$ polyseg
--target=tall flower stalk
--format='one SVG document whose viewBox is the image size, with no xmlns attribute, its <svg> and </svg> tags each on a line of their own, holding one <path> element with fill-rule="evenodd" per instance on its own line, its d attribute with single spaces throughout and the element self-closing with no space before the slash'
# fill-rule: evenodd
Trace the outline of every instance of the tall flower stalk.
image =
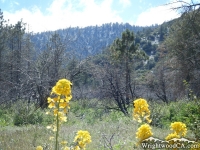
<svg viewBox="0 0 200 150">
<path fill-rule="evenodd" d="M 59 135 L 60 127 L 62 123 L 67 121 L 67 115 L 69 108 L 70 110 L 69 101 L 70 101 L 72 97 L 71 93 L 71 89 L 72 83 L 68 80 L 64 79 L 60 79 L 52 89 L 52 91 L 50 95 L 47 100 L 49 105 L 48 106 L 51 110 L 51 115 L 52 113 L 55 118 L 55 123 L 50 126 L 47 127 L 50 128 L 55 132 L 56 132 L 55 143 L 55 150 L 58 150 L 59 148 Z"/>
<path fill-rule="evenodd" d="M 139 141 L 138 140 L 138 144 L 142 143 L 143 141 L 144 140 L 152 136 L 153 134 L 151 130 L 152 129 L 149 124 L 151 121 L 150 117 L 150 113 L 149 106 L 146 100 L 141 98 L 134 100 L 133 103 L 134 106 L 133 111 L 133 119 L 140 123 L 140 127 L 138 129 L 136 133 L 136 137 Z"/>
<path fill-rule="evenodd" d="M 47 114 L 52 114 L 50 115 L 54 116 L 54 123 L 49 126 L 46 127 L 49 129 L 53 129 L 51 130 L 55 132 L 55 138 L 54 137 L 50 137 L 50 140 L 54 140 L 55 139 L 55 150 L 59 150 L 59 134 L 60 128 L 62 123 L 67 121 L 67 114 L 70 108 L 69 103 L 70 100 L 72 99 L 71 90 L 72 83 L 68 80 L 64 79 L 60 79 L 52 89 L 52 91 L 50 95 L 47 100 L 48 104 L 48 108 L 50 108 L 50 112 L 47 112 Z M 91 137 L 89 132 L 80 130 L 79 132 L 78 130 L 76 137 L 75 137 L 73 146 L 69 147 L 67 145 L 67 141 L 61 141 L 60 143 L 62 147 L 62 150 L 76 150 L 85 149 L 86 145 L 90 143 L 91 141 Z M 41 146 L 37 146 L 36 150 L 43 150 L 43 147 Z"/>
</svg>

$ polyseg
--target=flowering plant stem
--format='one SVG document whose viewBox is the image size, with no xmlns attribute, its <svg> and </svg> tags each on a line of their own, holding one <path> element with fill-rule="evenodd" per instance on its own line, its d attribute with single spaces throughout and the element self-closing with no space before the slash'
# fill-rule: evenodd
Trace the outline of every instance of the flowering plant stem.
<svg viewBox="0 0 200 150">
<path fill-rule="evenodd" d="M 56 121 L 56 139 L 55 146 L 55 150 L 59 150 L 59 142 L 58 144 L 59 131 L 60 127 L 59 129 L 59 116 L 57 112 Z M 58 113 L 59 111 L 59 105 L 60 101 L 59 99 L 58 108 Z"/>
</svg>

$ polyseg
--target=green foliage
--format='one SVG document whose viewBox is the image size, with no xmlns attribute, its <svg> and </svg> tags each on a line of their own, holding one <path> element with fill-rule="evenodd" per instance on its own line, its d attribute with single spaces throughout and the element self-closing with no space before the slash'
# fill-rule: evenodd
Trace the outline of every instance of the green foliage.
<svg viewBox="0 0 200 150">
<path fill-rule="evenodd" d="M 162 102 L 160 103 L 154 102 L 150 102 L 151 116 L 152 120 L 151 125 L 161 128 L 168 128 L 170 124 L 171 123 L 169 117 L 170 119 L 169 107 L 166 103 Z"/>
<path fill-rule="evenodd" d="M 41 124 L 46 125 L 52 122 L 52 119 L 48 118 L 44 112 L 43 110 L 39 110 L 32 112 L 27 112 L 27 110 L 22 108 L 19 110 L 18 111 L 15 115 L 14 114 L 13 121 L 14 125 L 18 126 L 30 124 L 34 125 L 35 124 Z"/>
<path fill-rule="evenodd" d="M 171 104 L 166 104 L 162 103 L 160 104 L 152 102 L 150 103 L 151 113 L 152 123 L 150 123 L 154 126 L 165 128 L 167 128 L 170 124 L 171 122 L 175 122 L 179 121 L 184 123 L 186 124 L 188 129 L 192 131 L 197 139 L 200 137 L 200 127 L 199 129 L 200 123 L 200 106 L 199 102 L 195 101 L 191 101 L 181 100 L 182 101 L 174 102 L 169 103 Z"/>
<path fill-rule="evenodd" d="M 183 103 L 177 107 L 171 107 L 170 112 L 170 118 L 171 122 L 176 121 L 181 121 L 185 123 L 190 130 L 192 130 L 195 135 L 195 138 L 200 138 L 200 112 L 199 114 L 200 110 L 199 111 L 200 104 L 195 102 L 196 101 L 192 101 L 187 103 Z"/>
<path fill-rule="evenodd" d="M 0 108 L 0 127 L 9 126 L 7 125 L 12 125 L 12 117 L 10 115 L 8 110 L 4 108 Z"/>
<path fill-rule="evenodd" d="M 25 101 L 18 101 L 14 103 L 14 104 L 6 106 L 1 106 L 0 113 L 0 126 L 10 126 L 14 125 L 18 126 L 32 124 L 32 125 L 37 124 L 47 125 L 48 124 L 52 122 L 53 120 L 48 117 L 43 110 L 39 108 L 36 111 L 36 108 L 34 104 L 29 104 Z"/>
<path fill-rule="evenodd" d="M 69 113 L 70 121 L 69 123 L 70 125 L 70 122 L 74 124 L 74 123 L 78 123 L 83 120 L 89 124 L 93 124 L 98 123 L 98 122 L 103 120 L 107 122 L 111 122 L 110 121 L 114 122 L 118 121 L 123 118 L 124 118 L 124 114 L 120 111 L 117 111 L 113 109 L 107 109 L 103 107 L 102 108 L 101 101 L 94 99 L 91 100 L 86 99 L 84 100 L 71 101 L 70 104 L 71 109 L 70 110 L 71 113 Z M 132 110 L 131 108 L 127 110 L 130 112 L 130 115 Z M 128 117 L 126 118 L 130 120 L 130 118 Z M 70 116 L 73 114 L 73 117 Z M 75 115 L 75 119 L 74 117 Z M 68 125 L 68 122 L 67 123 Z"/>
<path fill-rule="evenodd" d="M 84 119 L 87 123 L 92 124 L 96 123 L 97 121 L 102 120 L 102 117 L 104 113 L 104 109 L 98 109 L 95 105 L 99 102 L 95 99 L 89 100 L 86 99 L 82 100 L 72 101 L 70 105 L 71 105 L 71 109 L 70 110 L 79 120 L 83 120 Z M 75 119 L 71 118 L 71 122 L 73 122 L 73 120 Z"/>
</svg>

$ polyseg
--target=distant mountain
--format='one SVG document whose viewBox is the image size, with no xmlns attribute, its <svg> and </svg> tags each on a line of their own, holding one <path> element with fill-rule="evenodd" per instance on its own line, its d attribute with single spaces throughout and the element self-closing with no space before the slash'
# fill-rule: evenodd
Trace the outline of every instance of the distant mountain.
<svg viewBox="0 0 200 150">
<path fill-rule="evenodd" d="M 66 44 L 67 50 L 69 50 L 81 57 L 83 58 L 88 56 L 97 54 L 110 45 L 117 37 L 121 38 L 121 33 L 127 29 L 128 29 L 134 32 L 135 34 L 140 32 L 140 33 L 144 31 L 148 28 L 149 28 L 153 29 L 158 27 L 159 26 L 144 27 L 131 25 L 127 23 L 126 24 L 112 23 L 107 23 L 109 24 L 104 24 L 101 26 L 90 26 L 83 28 L 76 27 L 72 27 L 64 29 L 61 29 L 53 32 L 45 32 L 34 34 L 31 39 L 31 40 L 34 44 L 36 49 L 41 49 L 39 50 L 45 49 L 45 46 L 49 39 L 51 34 L 55 33 L 55 32 L 60 35 L 61 39 Z M 144 44 L 144 39 L 143 41 L 143 46 Z"/>
</svg>

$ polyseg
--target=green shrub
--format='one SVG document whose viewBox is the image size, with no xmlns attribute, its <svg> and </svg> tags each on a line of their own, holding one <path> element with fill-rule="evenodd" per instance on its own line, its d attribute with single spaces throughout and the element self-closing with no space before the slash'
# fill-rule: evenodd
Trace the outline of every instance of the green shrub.
<svg viewBox="0 0 200 150">
<path fill-rule="evenodd" d="M 199 139 L 200 137 L 200 103 L 196 101 L 187 101 L 189 102 L 182 103 L 178 106 L 180 107 L 173 108 L 172 107 L 170 112 L 171 116 L 171 119 L 170 117 L 171 122 L 176 121 L 181 121 L 185 123 L 190 130 L 194 133 L 196 138 Z"/>
<path fill-rule="evenodd" d="M 167 129 L 170 124 L 169 118 L 169 114 L 168 105 L 166 103 L 162 102 L 161 103 L 155 102 L 151 101 L 153 102 L 149 102 L 151 114 L 150 118 L 152 119 L 151 125 L 157 127 L 162 128 L 166 127 Z"/>
<path fill-rule="evenodd" d="M 10 113 L 9 115 L 9 111 L 7 109 L 3 108 L 1 108 L 0 111 L 0 127 L 9 126 L 7 125 L 12 125 L 12 117 Z"/>
<path fill-rule="evenodd" d="M 151 116 L 152 120 L 151 125 L 158 127 L 165 127 L 167 128 L 170 124 L 171 122 L 175 122 L 179 121 L 184 123 L 186 124 L 188 129 L 192 131 L 197 139 L 200 138 L 200 102 L 196 101 L 181 100 L 176 102 L 172 102 L 169 104 L 160 103 L 152 102 L 150 104 Z"/>
<path fill-rule="evenodd" d="M 10 113 L 12 113 L 11 115 L 13 119 L 13 124 L 17 126 L 32 124 L 32 125 L 37 124 L 41 124 L 46 125 L 52 122 L 52 121 L 53 120 L 46 116 L 45 111 L 39 108 L 36 109 L 36 107 L 34 103 L 28 103 L 28 102 L 24 100 L 22 100 L 15 102 L 9 109 Z"/>
</svg>

